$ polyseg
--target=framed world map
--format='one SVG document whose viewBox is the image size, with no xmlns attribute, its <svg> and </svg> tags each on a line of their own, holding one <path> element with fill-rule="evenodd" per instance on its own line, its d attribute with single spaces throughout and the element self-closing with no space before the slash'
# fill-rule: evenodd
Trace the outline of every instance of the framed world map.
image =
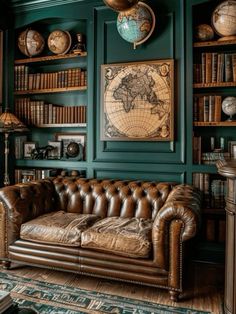
<svg viewBox="0 0 236 314">
<path fill-rule="evenodd" d="M 172 141 L 174 136 L 173 132 L 174 96 L 174 62 L 171 58 L 164 60 L 159 60 L 140 62 L 109 64 L 101 65 L 101 140 L 136 141 Z"/>
</svg>

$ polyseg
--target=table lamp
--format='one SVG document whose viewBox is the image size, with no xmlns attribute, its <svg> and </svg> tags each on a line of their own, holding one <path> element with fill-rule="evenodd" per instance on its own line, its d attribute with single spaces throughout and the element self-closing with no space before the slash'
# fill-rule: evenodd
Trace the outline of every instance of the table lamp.
<svg viewBox="0 0 236 314">
<path fill-rule="evenodd" d="M 5 148 L 4 152 L 5 156 L 5 162 L 4 183 L 5 186 L 10 185 L 10 181 L 8 171 L 8 165 L 9 145 L 9 135 L 12 133 L 20 132 L 24 132 L 28 131 L 27 127 L 12 113 L 11 114 L 8 108 L 0 116 L 0 133 L 4 133 L 5 141 Z"/>
</svg>

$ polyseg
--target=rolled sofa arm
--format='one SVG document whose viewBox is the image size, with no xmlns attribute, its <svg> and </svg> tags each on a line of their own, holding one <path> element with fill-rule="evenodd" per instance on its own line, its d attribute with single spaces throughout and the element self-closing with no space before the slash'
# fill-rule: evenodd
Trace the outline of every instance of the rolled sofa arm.
<svg viewBox="0 0 236 314">
<path fill-rule="evenodd" d="M 53 182 L 49 180 L 40 180 L 27 183 L 8 186 L 0 189 L 0 258 L 7 258 L 9 245 L 19 238 L 21 224 L 27 221 L 37 217 L 52 210 L 54 201 L 55 191 Z"/>
<path fill-rule="evenodd" d="M 184 184 L 179 184 L 181 185 L 176 185 L 170 193 L 165 203 L 158 213 L 154 221 L 152 233 L 154 260 L 159 267 L 167 267 L 168 261 L 168 250 L 170 234 L 170 229 L 175 238 L 176 237 L 179 236 L 180 240 L 178 241 L 183 242 L 195 236 L 200 223 L 201 196 L 200 192 L 192 186 Z M 176 228 L 177 224 L 175 223 L 171 229 L 172 222 L 178 222 L 177 221 L 181 224 L 181 228 Z"/>
</svg>

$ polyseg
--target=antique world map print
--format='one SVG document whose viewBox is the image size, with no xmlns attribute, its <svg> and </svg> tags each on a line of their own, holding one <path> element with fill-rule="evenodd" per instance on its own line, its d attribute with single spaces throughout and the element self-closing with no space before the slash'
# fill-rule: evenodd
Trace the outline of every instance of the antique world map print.
<svg viewBox="0 0 236 314">
<path fill-rule="evenodd" d="M 102 85 L 101 92 L 101 140 L 114 140 L 125 141 L 129 140 L 156 141 L 169 141 L 173 140 L 173 98 L 174 62 L 171 58 L 167 60 L 160 60 L 139 62 L 112 64 L 101 65 L 101 81 Z"/>
</svg>

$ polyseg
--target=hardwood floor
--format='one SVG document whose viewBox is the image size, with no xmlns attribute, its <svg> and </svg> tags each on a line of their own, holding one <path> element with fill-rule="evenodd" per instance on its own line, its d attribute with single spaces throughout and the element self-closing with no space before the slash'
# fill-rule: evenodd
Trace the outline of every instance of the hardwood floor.
<svg viewBox="0 0 236 314">
<path fill-rule="evenodd" d="M 175 303 L 170 301 L 167 291 L 159 289 L 114 281 L 78 275 L 72 273 L 56 271 L 25 266 L 14 266 L 9 272 L 25 277 L 45 281 L 52 283 L 64 284 L 90 290 L 133 298 L 159 303 L 160 304 L 175 305 Z M 204 264 L 196 263 L 190 265 L 185 275 L 185 282 L 187 283 L 184 289 L 185 292 L 181 295 L 181 299 L 178 303 L 178 306 L 183 307 L 187 307 L 195 309 L 208 311 L 214 314 L 222 314 L 223 294 L 224 270 L 223 266 L 216 266 Z"/>
</svg>

